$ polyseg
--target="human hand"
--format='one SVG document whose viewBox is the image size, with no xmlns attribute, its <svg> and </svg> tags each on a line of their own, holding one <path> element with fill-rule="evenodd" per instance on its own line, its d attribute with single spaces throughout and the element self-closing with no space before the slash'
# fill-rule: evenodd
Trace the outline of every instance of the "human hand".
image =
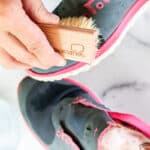
<svg viewBox="0 0 150 150">
<path fill-rule="evenodd" d="M 5 0 L 0 0 L 0 65 L 6 68 L 11 68 L 16 69 L 21 68 L 25 69 L 29 68 L 36 67 L 43 69 L 45 69 L 49 68 L 53 66 L 62 66 L 65 64 L 65 60 L 57 53 L 56 53 L 48 42 L 47 39 L 41 30 L 36 24 L 36 22 L 45 23 L 51 23 L 56 24 L 59 22 L 59 18 L 55 15 L 48 12 L 44 7 L 41 0 Z"/>
</svg>

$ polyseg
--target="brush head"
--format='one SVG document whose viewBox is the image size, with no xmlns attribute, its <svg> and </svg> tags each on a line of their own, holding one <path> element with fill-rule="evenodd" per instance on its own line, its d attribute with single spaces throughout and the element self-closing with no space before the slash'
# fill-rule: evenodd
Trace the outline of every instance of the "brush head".
<svg viewBox="0 0 150 150">
<path fill-rule="evenodd" d="M 97 46 L 99 42 L 98 35 L 99 35 L 99 31 L 96 27 L 93 20 L 91 18 L 81 17 L 76 17 L 70 18 L 71 17 L 63 19 L 62 19 L 59 24 L 39 24 L 40 27 L 47 37 L 48 40 L 57 52 L 61 54 L 64 58 L 70 60 L 77 61 L 90 64 L 95 60 L 97 50 Z"/>
<path fill-rule="evenodd" d="M 74 27 L 85 29 L 91 29 L 96 31 L 97 42 L 96 42 L 98 46 L 102 43 L 101 40 L 102 40 L 101 37 L 100 33 L 100 29 L 97 28 L 95 22 L 92 18 L 88 18 L 84 16 L 80 16 L 82 17 L 69 17 L 61 19 L 59 23 L 61 25 L 71 27 L 69 26 Z"/>
</svg>

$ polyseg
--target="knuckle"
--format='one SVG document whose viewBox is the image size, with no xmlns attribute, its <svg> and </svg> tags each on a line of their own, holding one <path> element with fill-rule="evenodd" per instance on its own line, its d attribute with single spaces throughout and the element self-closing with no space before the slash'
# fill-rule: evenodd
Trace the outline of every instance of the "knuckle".
<svg viewBox="0 0 150 150">
<path fill-rule="evenodd" d="M 43 46 L 45 45 L 41 44 L 41 40 L 37 40 L 37 41 L 30 43 L 29 48 L 30 51 L 34 53 L 34 52 L 38 52 L 45 47 Z"/>
<path fill-rule="evenodd" d="M 25 56 L 22 58 L 20 59 L 27 63 L 32 64 L 33 62 L 33 57 L 29 56 Z"/>
<path fill-rule="evenodd" d="M 38 64 L 38 60 L 36 60 L 36 59 L 33 55 L 27 54 L 23 54 L 17 57 L 19 58 L 17 59 L 18 61 L 23 63 L 26 64 L 31 65 L 29 66 L 35 67 L 40 64 Z"/>
<path fill-rule="evenodd" d="M 20 61 L 29 63 L 33 61 L 33 57 L 27 54 L 23 53 L 19 55 L 17 59 Z"/>
</svg>

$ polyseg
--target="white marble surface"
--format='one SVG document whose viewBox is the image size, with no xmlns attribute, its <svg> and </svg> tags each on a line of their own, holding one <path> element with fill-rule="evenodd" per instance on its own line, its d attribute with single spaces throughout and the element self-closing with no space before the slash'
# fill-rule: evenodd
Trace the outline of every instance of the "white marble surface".
<svg viewBox="0 0 150 150">
<path fill-rule="evenodd" d="M 132 29 L 128 33 L 124 39 L 116 49 L 116 52 L 97 66 L 90 71 L 85 73 L 83 73 L 78 76 L 73 78 L 83 83 L 87 86 L 94 90 L 101 98 L 105 104 L 114 110 L 119 111 L 131 113 L 135 114 L 140 117 L 144 120 L 150 123 L 150 69 L 150 32 L 149 28 L 150 24 L 150 11 L 146 11 L 136 22 Z M 20 81 L 26 74 L 22 71 L 8 71 L 0 68 L 0 97 L 4 98 L 11 106 L 13 110 L 14 120 L 17 121 L 17 125 L 19 138 L 17 150 L 24 150 L 28 149 L 33 150 L 42 150 L 41 145 L 32 137 L 30 132 L 27 129 L 22 122 L 22 118 L 20 117 L 17 99 L 17 87 Z"/>
</svg>

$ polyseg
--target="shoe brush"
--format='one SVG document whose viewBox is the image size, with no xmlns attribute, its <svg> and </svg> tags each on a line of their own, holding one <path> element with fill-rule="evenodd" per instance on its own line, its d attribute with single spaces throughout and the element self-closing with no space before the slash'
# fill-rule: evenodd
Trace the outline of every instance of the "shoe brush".
<svg viewBox="0 0 150 150">
<path fill-rule="evenodd" d="M 54 48 L 55 50 L 56 51 L 62 55 L 65 59 L 82 62 L 91 64 L 95 58 L 97 49 L 98 41 L 99 32 L 100 32 L 96 27 L 94 22 L 92 18 L 88 18 L 83 16 L 84 17 L 71 17 L 60 20 L 59 24 L 38 24 L 39 26 L 45 34 L 46 35 L 49 42 Z"/>
</svg>

